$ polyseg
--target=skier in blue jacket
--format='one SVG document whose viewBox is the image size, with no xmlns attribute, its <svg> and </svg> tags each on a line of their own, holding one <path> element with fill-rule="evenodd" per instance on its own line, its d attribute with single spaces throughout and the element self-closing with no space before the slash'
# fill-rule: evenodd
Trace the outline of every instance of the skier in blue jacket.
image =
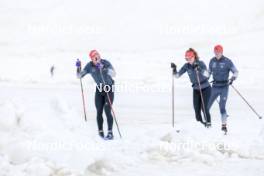
<svg viewBox="0 0 264 176">
<path fill-rule="evenodd" d="M 203 61 L 199 60 L 198 54 L 197 53 L 194 49 L 190 48 L 190 49 L 186 51 L 185 56 L 187 63 L 183 65 L 181 69 L 177 73 L 177 69 L 175 64 L 173 63 L 170 65 L 172 66 L 174 75 L 178 78 L 184 74 L 186 72 L 187 72 L 193 87 L 193 104 L 195 112 L 195 116 L 197 121 L 200 122 L 207 127 L 211 127 L 211 117 L 209 111 L 208 102 L 210 97 L 211 91 L 211 87 L 208 81 L 208 77 L 209 75 L 206 66 Z M 201 111 L 203 111 L 205 120 L 202 119 Z"/>
<path fill-rule="evenodd" d="M 238 76 L 238 71 L 232 61 L 228 58 L 223 55 L 223 47 L 220 45 L 216 45 L 214 48 L 214 52 L 215 56 L 210 60 L 209 67 L 209 76 L 212 75 L 213 77 L 212 91 L 211 96 L 209 102 L 209 107 L 210 109 L 212 105 L 219 95 L 220 97 L 219 106 L 220 110 L 222 123 L 222 127 L 221 129 L 225 132 L 227 132 L 227 118 L 228 116 L 226 110 L 226 104 L 228 96 L 228 91 L 229 87 Z M 230 80 L 229 77 L 229 73 L 232 72 L 233 74 Z"/>
<path fill-rule="evenodd" d="M 92 77 L 96 83 L 97 84 L 95 96 L 95 104 L 97 112 L 97 120 L 99 136 L 103 138 L 104 138 L 103 123 L 103 111 L 104 109 L 107 119 L 108 129 L 108 133 L 106 137 L 105 138 L 110 140 L 114 138 L 112 130 L 113 126 L 113 117 L 111 111 L 111 104 L 113 104 L 114 96 L 114 88 L 113 90 L 114 82 L 113 77 L 114 77 L 116 73 L 111 63 L 105 59 L 101 59 L 100 55 L 96 50 L 92 50 L 89 55 L 91 59 L 91 60 L 79 74 L 79 78 L 83 78 L 86 74 L 91 74 Z"/>
</svg>

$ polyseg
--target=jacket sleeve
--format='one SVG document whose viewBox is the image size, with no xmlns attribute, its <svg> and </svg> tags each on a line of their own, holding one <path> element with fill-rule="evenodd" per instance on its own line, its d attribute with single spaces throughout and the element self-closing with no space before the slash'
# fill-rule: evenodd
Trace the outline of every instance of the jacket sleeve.
<svg viewBox="0 0 264 176">
<path fill-rule="evenodd" d="M 230 69 L 233 74 L 233 77 L 236 78 L 238 77 L 238 70 L 237 69 L 231 60 L 230 59 L 230 63 L 229 66 L 230 64 Z"/>
<path fill-rule="evenodd" d="M 209 75 L 208 76 L 209 79 L 212 74 L 212 66 L 213 62 L 212 59 L 209 63 L 208 72 Z"/>
<path fill-rule="evenodd" d="M 183 65 L 179 71 L 179 72 L 176 73 L 175 76 L 177 78 L 181 77 L 187 70 L 187 64 Z"/>
<path fill-rule="evenodd" d="M 116 72 L 114 68 L 110 62 L 105 60 L 105 66 L 107 70 L 107 74 L 112 77 L 115 77 L 116 76 Z"/>
<path fill-rule="evenodd" d="M 202 60 L 200 63 L 201 73 L 202 75 L 208 78 L 209 78 L 209 73 L 205 64 Z"/>
<path fill-rule="evenodd" d="M 79 73 L 78 77 L 81 78 L 82 78 L 87 74 L 91 73 L 91 63 L 88 63 L 83 70 Z"/>
</svg>

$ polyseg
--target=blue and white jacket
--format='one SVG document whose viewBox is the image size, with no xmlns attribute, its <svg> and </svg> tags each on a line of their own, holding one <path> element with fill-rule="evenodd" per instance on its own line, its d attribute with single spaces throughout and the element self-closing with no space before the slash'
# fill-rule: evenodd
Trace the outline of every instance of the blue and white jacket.
<svg viewBox="0 0 264 176">
<path fill-rule="evenodd" d="M 198 90 L 199 90 L 199 84 L 198 80 L 200 81 L 201 89 L 203 89 L 209 87 L 210 85 L 208 81 L 208 76 L 209 76 L 206 65 L 205 65 L 203 61 L 197 60 L 198 61 L 194 61 L 198 64 L 198 72 L 196 72 L 194 65 L 188 63 L 184 64 L 180 70 L 175 74 L 176 78 L 178 78 L 184 74 L 186 72 L 187 72 L 190 80 L 192 84 L 193 89 Z M 198 77 L 200 79 L 197 79 L 197 75 Z"/>
<path fill-rule="evenodd" d="M 114 83 L 113 77 L 117 74 L 116 73 L 112 65 L 109 61 L 102 59 L 101 58 L 100 62 L 102 69 L 101 67 L 101 71 L 100 70 L 96 65 L 94 65 L 92 61 L 89 62 L 81 72 L 80 71 L 79 77 L 82 78 L 87 74 L 91 74 L 92 77 L 98 86 L 103 85 L 105 86 L 106 85 L 112 86 Z M 101 72 L 102 70 L 102 73 L 103 77 L 102 79 Z M 105 80 L 105 85 L 104 83 Z"/>
<path fill-rule="evenodd" d="M 233 76 L 235 80 L 238 76 L 238 71 L 232 61 L 228 58 L 224 56 L 222 56 L 219 60 L 215 57 L 210 60 L 209 67 L 209 78 L 212 74 L 213 78 L 213 85 L 214 87 L 218 87 L 227 86 L 229 82 L 229 76 L 230 70 L 233 74 Z"/>
</svg>

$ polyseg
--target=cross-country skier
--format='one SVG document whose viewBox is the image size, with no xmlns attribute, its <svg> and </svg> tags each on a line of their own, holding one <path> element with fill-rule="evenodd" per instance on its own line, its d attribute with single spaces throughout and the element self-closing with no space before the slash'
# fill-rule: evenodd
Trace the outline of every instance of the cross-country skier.
<svg viewBox="0 0 264 176">
<path fill-rule="evenodd" d="M 78 77 L 82 78 L 87 74 L 91 74 L 92 77 L 96 83 L 97 84 L 95 96 L 95 104 L 97 112 L 97 120 L 99 135 L 100 137 L 104 138 L 103 123 L 103 111 L 104 109 L 107 119 L 108 129 L 108 133 L 105 139 L 112 140 L 114 136 L 112 131 L 113 125 L 113 117 L 111 113 L 111 104 L 113 103 L 114 97 L 114 89 L 113 91 L 114 80 L 111 78 L 115 76 L 116 73 L 111 63 L 105 59 L 101 59 L 100 55 L 96 50 L 92 50 L 89 55 L 91 59 L 91 60 L 80 73 Z M 107 94 L 107 92 L 109 96 L 109 100 Z"/>
<path fill-rule="evenodd" d="M 52 76 L 53 78 L 54 74 L 55 66 L 53 64 L 50 69 L 51 78 Z"/>
<path fill-rule="evenodd" d="M 210 109 L 212 105 L 219 95 L 220 97 L 219 106 L 221 115 L 222 125 L 222 129 L 226 134 L 227 130 L 227 118 L 228 116 L 226 110 L 226 104 L 228 96 L 229 85 L 231 85 L 238 75 L 238 71 L 232 61 L 228 58 L 223 55 L 223 47 L 220 45 L 216 45 L 214 48 L 214 52 L 215 56 L 210 60 L 209 67 L 209 75 L 213 75 L 212 93 L 209 102 L 209 107 Z M 230 80 L 229 77 L 230 70 L 233 74 L 231 78 Z"/>
<path fill-rule="evenodd" d="M 197 121 L 200 122 L 207 127 L 211 127 L 211 116 L 210 116 L 208 104 L 211 92 L 211 87 L 208 81 L 208 77 L 209 75 L 206 66 L 203 61 L 199 60 L 199 57 L 197 53 L 194 49 L 190 48 L 190 49 L 186 51 L 185 56 L 187 63 L 183 65 L 181 69 L 177 73 L 177 69 L 176 64 L 172 63 L 173 72 L 178 79 L 181 76 L 186 72 L 187 72 L 193 87 L 193 104 L 195 112 L 195 116 Z M 203 110 L 205 122 L 202 118 L 201 111 Z"/>
<path fill-rule="evenodd" d="M 77 72 L 76 70 L 77 74 L 77 75 L 81 72 L 82 68 L 81 62 L 78 58 L 76 62 Z"/>
</svg>

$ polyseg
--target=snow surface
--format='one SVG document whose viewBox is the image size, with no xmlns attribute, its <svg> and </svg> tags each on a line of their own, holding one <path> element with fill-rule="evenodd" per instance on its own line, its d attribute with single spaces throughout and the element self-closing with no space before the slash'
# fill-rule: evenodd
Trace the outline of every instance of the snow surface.
<svg viewBox="0 0 264 176">
<path fill-rule="evenodd" d="M 212 50 L 214 45 L 220 43 L 224 45 L 225 55 L 231 58 L 237 66 L 240 72 L 239 78 L 234 84 L 262 116 L 263 112 L 264 62 L 262 58 L 264 47 L 263 43 L 264 29 L 264 2 L 260 0 L 231 1 L 197 0 L 176 1 L 170 0 L 132 0 L 99 0 L 95 1 L 45 0 L 34 1 L 32 0 L 16 1 L 0 0 L 0 47 L 1 51 L 0 84 L 0 176 L 41 176 L 140 175 L 164 176 L 177 175 L 199 175 L 264 176 L 264 124 L 231 88 L 227 108 L 230 116 L 228 120 L 229 133 L 225 137 L 220 130 L 220 116 L 217 104 L 211 109 L 213 127 L 207 130 L 195 121 L 192 105 L 192 90 L 187 76 L 175 81 L 175 128 L 171 128 L 171 78 L 170 61 L 174 62 L 179 66 L 184 65 L 183 53 L 190 47 L 196 48 L 201 57 L 207 64 L 213 55 Z M 116 95 L 114 105 L 123 138 L 119 138 L 115 127 L 115 141 L 103 141 L 98 137 L 95 117 L 94 98 L 94 85 L 89 75 L 83 79 L 88 121 L 84 123 L 80 86 L 75 74 L 75 59 L 80 58 L 84 64 L 89 61 L 88 51 L 97 48 L 104 58 L 111 60 L 117 71 L 116 83 L 120 86 L 124 85 L 131 89 L 118 91 Z M 49 69 L 55 64 L 55 76 L 51 79 Z"/>
</svg>

